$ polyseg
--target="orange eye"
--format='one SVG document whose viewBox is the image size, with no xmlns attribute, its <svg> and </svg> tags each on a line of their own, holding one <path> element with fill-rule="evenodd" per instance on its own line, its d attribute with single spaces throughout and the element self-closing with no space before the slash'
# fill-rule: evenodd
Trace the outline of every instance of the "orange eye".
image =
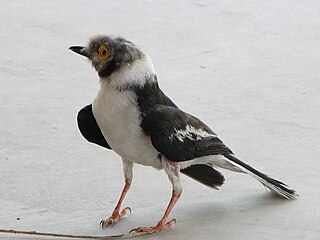
<svg viewBox="0 0 320 240">
<path fill-rule="evenodd" d="M 98 54 L 99 58 L 103 60 L 108 58 L 110 56 L 110 52 L 108 48 L 106 46 L 102 45 L 98 48 Z"/>
</svg>

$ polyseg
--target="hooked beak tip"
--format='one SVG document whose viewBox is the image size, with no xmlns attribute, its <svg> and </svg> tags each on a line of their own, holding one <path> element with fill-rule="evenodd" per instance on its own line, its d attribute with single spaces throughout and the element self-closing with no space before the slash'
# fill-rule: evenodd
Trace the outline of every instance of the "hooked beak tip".
<svg viewBox="0 0 320 240">
<path fill-rule="evenodd" d="M 79 46 L 73 46 L 69 47 L 69 51 L 70 50 L 74 52 L 83 56 L 88 57 L 86 51 L 85 47 Z"/>
</svg>

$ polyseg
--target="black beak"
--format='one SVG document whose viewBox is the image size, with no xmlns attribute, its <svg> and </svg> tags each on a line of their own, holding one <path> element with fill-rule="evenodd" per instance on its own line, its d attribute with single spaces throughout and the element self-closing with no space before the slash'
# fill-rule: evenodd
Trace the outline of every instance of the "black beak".
<svg viewBox="0 0 320 240">
<path fill-rule="evenodd" d="M 81 46 L 72 46 L 68 49 L 71 50 L 74 52 L 86 57 L 89 57 L 87 53 L 86 48 Z"/>
</svg>

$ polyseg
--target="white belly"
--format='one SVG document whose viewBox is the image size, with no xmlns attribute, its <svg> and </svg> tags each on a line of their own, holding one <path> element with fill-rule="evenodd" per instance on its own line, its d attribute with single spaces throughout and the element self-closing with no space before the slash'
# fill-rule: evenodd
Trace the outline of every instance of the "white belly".
<svg viewBox="0 0 320 240">
<path fill-rule="evenodd" d="M 151 143 L 150 137 L 145 136 L 140 126 L 141 119 L 134 92 L 130 91 L 119 91 L 102 85 L 93 103 L 93 114 L 102 132 L 108 143 L 117 154 L 126 159 L 135 163 L 141 164 L 154 167 L 158 169 L 162 168 L 161 162 L 158 158 L 158 153 Z M 108 84 L 102 82 L 100 84 Z"/>
</svg>

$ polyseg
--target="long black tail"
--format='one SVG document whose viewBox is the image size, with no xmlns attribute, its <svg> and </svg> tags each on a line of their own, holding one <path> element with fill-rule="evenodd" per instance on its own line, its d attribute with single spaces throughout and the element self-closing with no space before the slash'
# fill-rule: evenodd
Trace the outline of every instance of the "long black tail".
<svg viewBox="0 0 320 240">
<path fill-rule="evenodd" d="M 274 179 L 260 172 L 249 165 L 243 162 L 234 156 L 229 154 L 223 156 L 225 156 L 225 157 L 231 165 L 233 165 L 238 168 L 242 171 L 248 174 L 276 193 L 277 194 L 290 200 L 297 198 L 298 196 L 294 190 L 289 188 L 287 185 L 280 181 Z"/>
</svg>

